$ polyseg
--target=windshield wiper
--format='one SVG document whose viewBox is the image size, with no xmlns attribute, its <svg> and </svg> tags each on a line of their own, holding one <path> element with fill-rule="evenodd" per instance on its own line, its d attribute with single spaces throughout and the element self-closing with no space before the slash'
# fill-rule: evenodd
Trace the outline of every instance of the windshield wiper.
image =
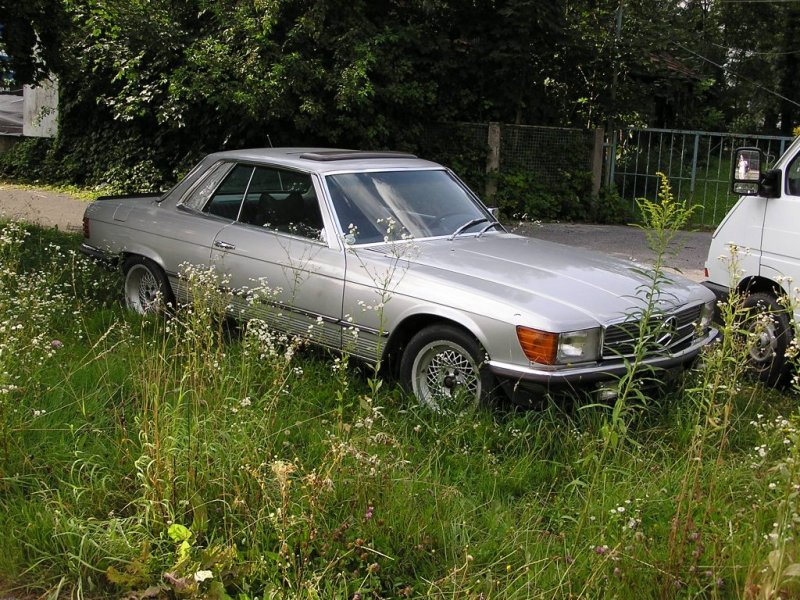
<svg viewBox="0 0 800 600">
<path fill-rule="evenodd" d="M 488 221 L 488 219 L 484 217 L 476 218 L 469 221 L 460 226 L 448 239 L 450 241 L 467 229 L 477 224 Z"/>
<path fill-rule="evenodd" d="M 478 234 L 477 234 L 476 238 L 480 238 L 485 232 L 494 227 L 498 227 L 501 229 L 503 229 L 502 225 L 498 222 L 497 221 L 493 221 L 482 228 Z"/>
</svg>

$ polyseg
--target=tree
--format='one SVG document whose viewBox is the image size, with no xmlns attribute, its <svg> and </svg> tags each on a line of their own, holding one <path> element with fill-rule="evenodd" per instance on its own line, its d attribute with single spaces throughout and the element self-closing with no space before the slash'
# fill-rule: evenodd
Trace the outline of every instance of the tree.
<svg viewBox="0 0 800 600">
<path fill-rule="evenodd" d="M 770 3 L 741 3 L 723 3 L 719 9 L 722 23 L 722 42 L 727 51 L 725 65 L 731 102 L 730 120 L 734 129 L 762 130 L 766 132 L 790 135 L 798 119 L 798 104 L 800 97 L 800 50 L 796 36 L 800 22 L 800 7 L 795 3 L 780 2 Z"/>
<path fill-rule="evenodd" d="M 62 33 L 68 25 L 68 20 L 62 4 L 59 0 L 0 0 L 0 43 L 7 56 L 7 61 L 0 61 L 0 73 L 3 79 L 12 80 L 19 85 L 36 83 L 48 77 L 50 72 L 58 69 L 61 63 Z"/>
<path fill-rule="evenodd" d="M 5 27 L 2 40 L 11 58 L 8 64 L 23 81 L 35 81 L 51 71 L 59 76 L 62 94 L 60 135 L 51 149 L 52 163 L 65 178 L 94 180 L 138 172 L 138 180 L 171 180 L 176 174 L 166 167 L 190 162 L 203 153 L 228 147 L 269 145 L 324 144 L 367 148 L 424 146 L 431 124 L 446 121 L 497 121 L 546 125 L 592 127 L 612 123 L 715 129 L 746 125 L 791 128 L 797 117 L 798 55 L 792 44 L 800 7 L 787 3 L 750 5 L 709 0 L 474 0 L 456 3 L 449 0 L 30 0 L 24 3 L 0 0 Z"/>
</svg>

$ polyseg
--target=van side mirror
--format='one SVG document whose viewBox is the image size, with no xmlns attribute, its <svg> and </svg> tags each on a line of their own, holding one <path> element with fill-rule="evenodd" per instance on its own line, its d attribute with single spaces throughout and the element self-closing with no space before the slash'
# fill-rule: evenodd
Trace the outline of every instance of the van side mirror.
<svg viewBox="0 0 800 600">
<path fill-rule="evenodd" d="M 765 172 L 759 182 L 759 195 L 766 198 L 779 197 L 781 191 L 782 171 L 779 169 L 772 169 Z"/>
<path fill-rule="evenodd" d="M 732 163 L 731 191 L 735 194 L 740 195 L 759 195 L 760 190 L 759 182 L 761 178 L 761 166 L 764 161 L 764 156 L 760 149 L 749 147 L 737 148 L 734 153 Z"/>
<path fill-rule="evenodd" d="M 767 159 L 760 149 L 751 147 L 743 147 L 735 150 L 732 162 L 732 181 L 731 190 L 734 194 L 746 196 L 778 197 L 780 195 L 782 175 L 781 170 L 775 169 L 763 171 L 767 164 Z"/>
</svg>

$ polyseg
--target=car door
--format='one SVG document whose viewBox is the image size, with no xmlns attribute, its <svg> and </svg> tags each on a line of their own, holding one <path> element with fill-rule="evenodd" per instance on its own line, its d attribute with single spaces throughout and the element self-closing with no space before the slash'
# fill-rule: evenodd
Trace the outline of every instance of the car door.
<svg viewBox="0 0 800 600">
<path fill-rule="evenodd" d="M 335 348 L 341 348 L 342 309 L 345 269 L 344 250 L 335 236 L 327 236 L 317 188 L 314 179 L 307 173 L 266 166 L 251 166 L 252 174 L 237 220 L 219 231 L 213 245 L 212 260 L 217 270 L 227 277 L 227 284 L 234 292 L 234 312 L 245 318 L 262 318 L 281 331 L 304 337 L 311 337 L 316 343 Z"/>
<path fill-rule="evenodd" d="M 173 210 L 163 211 L 158 221 L 162 237 L 165 241 L 164 264 L 166 273 L 178 300 L 183 302 L 190 301 L 184 272 L 188 267 L 207 268 L 211 266 L 213 243 L 221 229 L 236 220 L 250 177 L 250 170 L 236 168 L 235 164 L 226 161 L 222 161 L 210 167 L 205 175 L 182 197 Z"/>
<path fill-rule="evenodd" d="M 796 286 L 800 280 L 800 151 L 796 151 L 793 156 L 790 156 L 780 165 L 783 171 L 783 182 L 780 196 L 767 201 L 762 240 L 761 275 L 770 279 L 778 277 L 790 278 Z"/>
<path fill-rule="evenodd" d="M 212 244 L 219 231 L 233 220 L 204 211 L 216 194 L 230 195 L 234 181 L 230 172 L 234 164 L 223 161 L 209 167 L 203 176 L 179 199 L 169 198 L 160 205 L 155 205 L 144 213 L 138 234 L 143 244 L 159 249 L 165 271 L 170 280 L 171 286 L 180 301 L 186 301 L 185 287 L 180 275 L 184 265 L 210 266 Z M 244 191 L 243 187 L 238 197 L 240 204 Z"/>
</svg>

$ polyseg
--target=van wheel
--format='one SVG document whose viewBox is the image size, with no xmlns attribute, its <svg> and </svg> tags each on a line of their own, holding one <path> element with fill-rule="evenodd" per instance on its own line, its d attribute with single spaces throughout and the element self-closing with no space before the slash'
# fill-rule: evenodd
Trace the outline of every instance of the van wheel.
<svg viewBox="0 0 800 600">
<path fill-rule="evenodd" d="M 132 310 L 142 315 L 152 314 L 164 312 L 166 306 L 174 306 L 174 297 L 166 276 L 161 268 L 153 261 L 147 258 L 139 256 L 134 256 L 127 259 L 123 264 L 124 282 L 124 294 L 126 305 Z"/>
<path fill-rule="evenodd" d="M 434 325 L 423 329 L 413 336 L 402 354 L 400 365 L 400 377 L 402 385 L 414 394 L 420 403 L 438 413 L 451 414 L 472 409 L 489 400 L 494 386 L 494 378 L 485 365 L 485 353 L 476 340 L 466 332 L 448 325 Z"/>
<path fill-rule="evenodd" d="M 758 292 L 746 297 L 743 304 L 746 314 L 742 329 L 746 337 L 747 359 L 750 370 L 762 381 L 771 386 L 781 386 L 787 382 L 791 366 L 786 355 L 792 336 L 792 330 L 787 310 L 774 296 L 768 293 Z"/>
</svg>

